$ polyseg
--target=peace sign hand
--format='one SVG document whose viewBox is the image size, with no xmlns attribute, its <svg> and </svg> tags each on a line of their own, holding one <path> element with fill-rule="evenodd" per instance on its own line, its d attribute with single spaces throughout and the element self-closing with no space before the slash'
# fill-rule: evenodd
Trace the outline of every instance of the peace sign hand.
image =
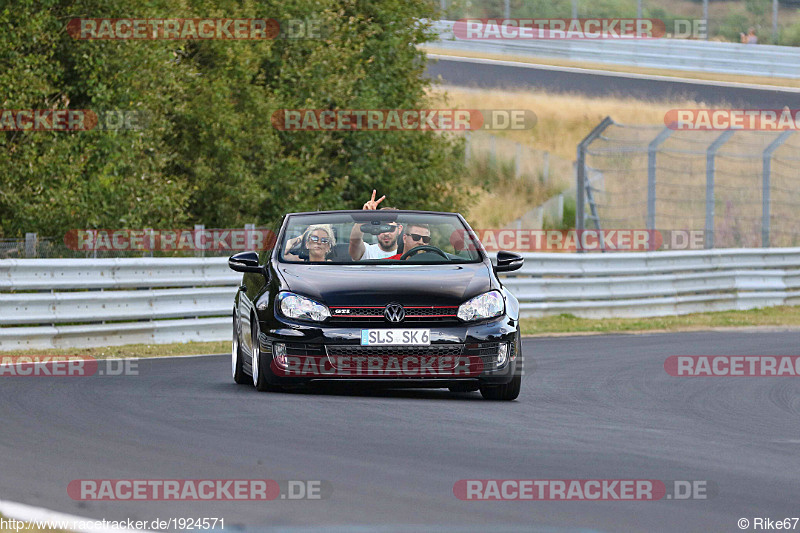
<svg viewBox="0 0 800 533">
<path fill-rule="evenodd" d="M 362 210 L 376 210 L 378 205 L 385 199 L 385 195 L 375 201 L 376 191 L 377 190 L 373 190 L 371 200 L 370 200 L 363 204 Z"/>
</svg>

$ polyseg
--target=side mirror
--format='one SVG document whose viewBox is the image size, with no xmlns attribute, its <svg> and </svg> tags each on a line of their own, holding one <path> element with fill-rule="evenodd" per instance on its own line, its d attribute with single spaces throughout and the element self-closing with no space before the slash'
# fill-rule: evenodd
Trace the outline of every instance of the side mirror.
<svg viewBox="0 0 800 533">
<path fill-rule="evenodd" d="M 251 251 L 246 252 L 241 252 L 230 257 L 228 261 L 228 264 L 231 269 L 238 272 L 249 273 L 264 273 L 263 267 L 259 265 L 258 253 Z"/>
<path fill-rule="evenodd" d="M 509 272 L 518 270 L 523 266 L 524 258 L 519 254 L 502 250 L 497 252 L 497 263 L 494 268 L 495 272 Z"/>
</svg>

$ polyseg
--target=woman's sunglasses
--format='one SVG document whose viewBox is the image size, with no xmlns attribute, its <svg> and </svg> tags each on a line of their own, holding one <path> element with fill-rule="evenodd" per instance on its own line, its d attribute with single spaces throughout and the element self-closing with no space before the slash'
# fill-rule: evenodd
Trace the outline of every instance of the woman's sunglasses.
<svg viewBox="0 0 800 533">
<path fill-rule="evenodd" d="M 321 237 L 314 235 L 312 235 L 307 238 L 311 241 L 311 242 L 316 243 L 328 244 L 330 241 L 330 239 L 326 237 Z"/>
<path fill-rule="evenodd" d="M 421 239 L 424 244 L 429 244 L 431 240 L 431 236 L 425 236 L 417 234 L 411 233 L 407 235 L 412 238 L 415 242 L 419 242 Z"/>
</svg>

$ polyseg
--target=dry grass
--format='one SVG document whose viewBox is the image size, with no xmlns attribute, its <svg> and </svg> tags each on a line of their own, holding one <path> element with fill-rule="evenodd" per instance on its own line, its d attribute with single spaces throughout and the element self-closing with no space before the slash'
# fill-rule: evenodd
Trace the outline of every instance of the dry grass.
<svg viewBox="0 0 800 533">
<path fill-rule="evenodd" d="M 677 108 L 700 108 L 707 107 L 688 100 L 674 101 L 653 101 L 611 97 L 593 98 L 570 94 L 553 94 L 542 91 L 479 90 L 449 86 L 435 88 L 431 95 L 444 105 L 467 109 L 530 109 L 538 116 L 537 125 L 531 130 L 502 131 L 494 132 L 498 135 L 537 150 L 547 151 L 570 161 L 574 161 L 577 144 L 598 124 L 607 116 L 611 116 L 617 123 L 639 125 L 663 125 L 666 111 Z"/>
<path fill-rule="evenodd" d="M 538 116 L 538 122 L 533 129 L 495 132 L 498 161 L 513 165 L 515 142 L 525 146 L 534 156 L 528 157 L 524 180 L 492 183 L 477 195 L 477 201 L 466 214 L 473 225 L 479 228 L 502 227 L 572 184 L 574 179 L 572 164 L 578 143 L 607 115 L 623 125 L 648 126 L 644 128 L 610 128 L 604 136 L 616 139 L 593 146 L 615 148 L 623 145 L 638 146 L 639 152 L 607 152 L 589 157 L 588 166 L 604 169 L 606 177 L 596 198 L 601 207 L 600 216 L 614 227 L 643 227 L 646 190 L 647 145 L 663 127 L 665 112 L 677 108 L 708 108 L 692 101 L 656 101 L 625 99 L 611 97 L 597 98 L 532 91 L 482 90 L 446 86 L 435 88 L 431 95 L 442 106 L 473 109 L 530 109 Z M 717 158 L 717 246 L 760 246 L 761 186 L 761 154 L 776 134 L 763 132 L 739 132 L 720 148 Z M 714 132 L 680 132 L 663 145 L 665 151 L 659 157 L 659 197 L 668 204 L 656 206 L 662 218 L 656 221 L 662 229 L 698 229 L 704 226 L 706 174 L 705 150 L 719 134 Z M 791 137 L 773 156 L 772 183 L 772 245 L 797 246 L 798 225 L 796 214 L 800 206 L 800 192 L 797 188 L 796 160 L 800 142 Z M 544 187 L 541 177 L 542 161 L 539 155 L 545 151 L 551 153 L 551 178 Z M 488 151 L 487 133 L 473 133 L 473 152 L 485 155 Z M 491 174 L 485 165 L 471 172 Z M 472 185 L 480 185 L 473 175 Z"/>
<path fill-rule="evenodd" d="M 615 98 L 590 98 L 576 95 L 552 94 L 541 91 L 480 90 L 448 86 L 434 88 L 430 95 L 434 100 L 434 105 L 466 109 L 530 109 L 538 116 L 535 128 L 524 130 L 491 132 L 496 136 L 497 167 L 493 169 L 488 165 L 489 135 L 484 132 L 472 133 L 472 163 L 464 187 L 475 193 L 476 200 L 465 214 L 474 228 L 498 228 L 504 226 L 558 193 L 573 185 L 573 164 L 578 143 L 608 115 L 620 123 L 638 125 L 662 125 L 665 113 L 671 109 L 683 107 L 700 108 L 695 102 L 681 101 L 661 102 Z M 522 144 L 525 153 L 522 176 L 519 180 L 513 179 L 516 142 Z M 543 180 L 543 152 L 551 153 L 549 179 Z"/>
</svg>

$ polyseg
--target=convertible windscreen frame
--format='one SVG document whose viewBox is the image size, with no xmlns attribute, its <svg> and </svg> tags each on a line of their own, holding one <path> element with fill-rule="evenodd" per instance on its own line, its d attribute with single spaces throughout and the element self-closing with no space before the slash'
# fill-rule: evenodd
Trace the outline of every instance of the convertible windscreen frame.
<svg viewBox="0 0 800 533">
<path fill-rule="evenodd" d="M 287 214 L 284 219 L 272 258 L 282 265 L 317 265 L 340 266 L 344 265 L 417 266 L 421 265 L 442 266 L 483 263 L 488 260 L 484 250 L 473 231 L 460 214 L 422 211 L 380 210 L 360 210 L 356 211 L 334 211 L 295 213 Z M 439 243 L 451 250 L 443 250 L 447 256 L 447 260 L 437 253 L 423 251 L 404 260 L 394 259 L 364 259 L 353 261 L 348 257 L 344 260 L 329 259 L 325 261 L 299 260 L 286 249 L 287 241 L 295 238 L 302 234 L 301 229 L 312 224 L 331 224 L 337 226 L 336 244 L 341 252 L 349 242 L 350 232 L 354 224 L 396 223 L 407 227 L 410 222 L 427 224 L 431 227 L 432 245 Z M 456 239 L 461 239 L 463 246 L 458 250 L 444 228 L 451 225 L 451 234 L 459 234 Z M 370 238 L 364 234 L 365 240 Z"/>
</svg>

